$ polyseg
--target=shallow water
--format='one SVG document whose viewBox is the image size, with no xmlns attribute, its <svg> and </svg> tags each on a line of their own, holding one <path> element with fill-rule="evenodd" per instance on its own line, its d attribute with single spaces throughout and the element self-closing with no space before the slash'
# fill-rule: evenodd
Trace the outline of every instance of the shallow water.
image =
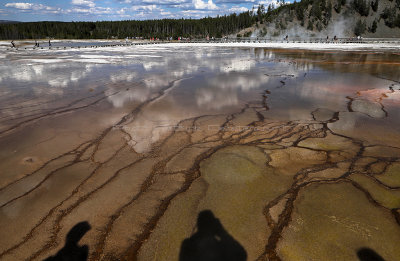
<svg viewBox="0 0 400 261">
<path fill-rule="evenodd" d="M 89 246 L 89 260 L 107 260 L 136 258 L 140 260 L 177 260 L 181 243 L 195 231 L 197 213 L 210 208 L 226 229 L 247 251 L 248 260 L 357 260 L 357 250 L 366 247 L 373 249 L 387 260 L 394 260 L 400 253 L 396 246 L 400 239 L 400 190 L 398 186 L 400 156 L 400 57 L 397 53 L 281 50 L 254 48 L 143 46 L 113 48 L 65 50 L 4 51 L 0 71 L 0 220 L 2 224 L 0 258 L 6 260 L 41 259 L 54 254 L 63 247 L 66 233 L 78 222 L 87 221 L 92 227 L 79 242 Z"/>
</svg>

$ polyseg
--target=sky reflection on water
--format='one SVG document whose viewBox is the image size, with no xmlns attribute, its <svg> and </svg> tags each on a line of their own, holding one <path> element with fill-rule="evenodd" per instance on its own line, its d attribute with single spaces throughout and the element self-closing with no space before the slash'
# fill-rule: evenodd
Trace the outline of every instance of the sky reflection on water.
<svg viewBox="0 0 400 261">
<path fill-rule="evenodd" d="M 14 111 L 17 105 L 33 108 L 39 112 L 53 109 L 66 102 L 84 99 L 93 95 L 106 95 L 109 103 L 115 108 L 130 108 L 136 104 L 148 100 L 157 92 L 172 82 L 179 80 L 166 96 L 149 105 L 143 114 L 138 116 L 135 123 L 152 128 L 159 125 L 173 125 L 185 118 L 208 114 L 230 113 L 249 103 L 261 103 L 264 97 L 269 110 L 266 114 L 268 117 L 286 120 L 312 120 L 311 112 L 319 108 L 340 112 L 348 111 L 349 97 L 363 100 L 358 107 L 361 113 L 371 116 L 376 115 L 367 110 L 381 110 L 380 106 L 388 106 L 387 111 L 398 110 L 399 102 L 398 94 L 400 74 L 400 57 L 389 53 L 341 52 L 325 52 L 244 48 L 172 48 L 143 46 L 137 47 L 107 48 L 103 50 L 90 49 L 77 51 L 47 50 L 35 55 L 28 51 L 15 54 L 9 54 L 0 66 L 0 89 L 1 117 L 7 120 L 11 119 L 17 121 L 19 116 L 29 116 L 30 110 Z M 400 125 L 399 116 L 389 113 L 390 125 Z M 394 89 L 393 93 L 386 94 L 389 90 L 389 86 Z"/>
</svg>

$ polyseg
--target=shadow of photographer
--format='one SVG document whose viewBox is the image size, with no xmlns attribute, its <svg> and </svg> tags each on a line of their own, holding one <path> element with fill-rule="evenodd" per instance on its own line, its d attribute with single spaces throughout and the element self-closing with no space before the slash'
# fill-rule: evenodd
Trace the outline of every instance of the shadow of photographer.
<svg viewBox="0 0 400 261">
<path fill-rule="evenodd" d="M 360 261 L 385 261 L 380 255 L 373 250 L 369 248 L 362 248 L 357 251 L 357 255 Z"/>
<path fill-rule="evenodd" d="M 55 255 L 49 257 L 43 261 L 86 261 L 88 257 L 89 249 L 87 245 L 81 246 L 77 244 L 81 239 L 91 228 L 90 224 L 85 221 L 77 224 L 69 231 L 66 237 L 66 241 L 64 247 Z"/>
<path fill-rule="evenodd" d="M 212 261 L 217 260 L 242 261 L 247 260 L 247 254 L 245 250 L 223 227 L 221 223 L 210 210 L 205 210 L 199 213 L 197 221 L 197 232 L 193 234 L 190 238 L 185 239 L 182 243 L 179 257 L 179 261 Z"/>
</svg>

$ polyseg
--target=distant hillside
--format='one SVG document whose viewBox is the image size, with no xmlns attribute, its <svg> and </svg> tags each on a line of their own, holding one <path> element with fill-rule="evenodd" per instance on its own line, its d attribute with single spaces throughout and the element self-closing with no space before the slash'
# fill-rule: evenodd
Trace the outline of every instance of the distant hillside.
<svg viewBox="0 0 400 261">
<path fill-rule="evenodd" d="M 351 37 L 360 35 L 364 37 L 395 37 L 400 38 L 400 0 L 305 0 L 291 4 L 284 4 L 274 10 L 271 6 L 266 7 L 260 6 L 257 11 L 257 21 L 255 25 L 238 32 L 239 36 L 252 36 L 283 37 L 287 35 L 292 38 L 295 37 L 318 37 L 325 38 L 328 36 L 331 38 L 335 36 L 340 37 Z"/>
</svg>

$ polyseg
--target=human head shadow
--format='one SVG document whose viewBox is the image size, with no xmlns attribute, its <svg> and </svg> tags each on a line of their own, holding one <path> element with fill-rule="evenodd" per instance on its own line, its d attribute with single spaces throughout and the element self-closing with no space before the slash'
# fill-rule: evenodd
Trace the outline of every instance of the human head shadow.
<svg viewBox="0 0 400 261">
<path fill-rule="evenodd" d="M 210 210 L 205 210 L 199 213 L 197 221 L 197 231 L 189 238 L 185 239 L 182 243 L 179 257 L 179 261 L 214 261 L 218 260 L 241 261 L 247 260 L 247 254 L 245 250 L 224 228 L 221 223 Z"/>
<path fill-rule="evenodd" d="M 357 255 L 360 261 L 385 261 L 380 255 L 370 248 L 361 248 L 357 251 Z"/>
<path fill-rule="evenodd" d="M 64 247 L 55 255 L 49 257 L 43 261 L 86 261 L 88 257 L 89 249 L 87 245 L 80 246 L 78 243 L 81 239 L 91 228 L 90 224 L 85 221 L 77 224 L 69 231 L 66 237 L 66 241 Z"/>
</svg>

